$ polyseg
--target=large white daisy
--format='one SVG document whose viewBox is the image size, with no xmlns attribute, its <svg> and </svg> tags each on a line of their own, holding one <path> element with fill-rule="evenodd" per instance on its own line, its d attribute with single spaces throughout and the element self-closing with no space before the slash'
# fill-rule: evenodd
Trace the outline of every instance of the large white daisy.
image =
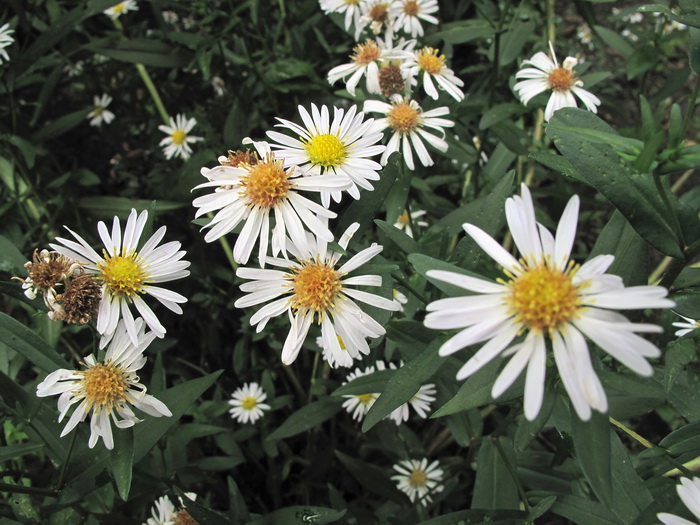
<svg viewBox="0 0 700 525">
<path fill-rule="evenodd" d="M 386 164 L 389 156 L 395 151 L 401 151 L 406 164 L 412 171 L 415 167 L 412 152 L 413 148 L 424 166 L 432 166 L 433 162 L 427 149 L 423 143 L 423 139 L 440 152 L 447 152 L 448 145 L 444 138 L 444 128 L 454 126 L 454 122 L 440 117 L 449 114 L 449 109 L 445 107 L 437 108 L 424 112 L 416 101 L 399 95 L 393 95 L 390 103 L 374 100 L 365 101 L 363 109 L 368 112 L 382 113 L 386 117 L 375 120 L 373 129 L 380 131 L 390 128 L 393 133 L 381 158 L 381 163 Z M 428 132 L 425 128 L 434 129 L 440 133 L 440 137 Z"/>
<path fill-rule="evenodd" d="M 102 256 L 98 254 L 82 237 L 66 227 L 78 242 L 62 238 L 56 238 L 57 244 L 49 244 L 54 250 L 81 263 L 88 274 L 94 275 L 102 282 L 102 298 L 100 302 L 97 321 L 97 331 L 103 335 L 100 347 L 104 346 L 114 332 L 121 316 L 133 344 L 137 344 L 137 325 L 131 311 L 132 304 L 144 319 L 149 328 L 159 337 L 164 337 L 166 330 L 141 295 L 150 295 L 172 311 L 180 315 L 183 309 L 177 304 L 186 302 L 187 298 L 173 291 L 153 285 L 178 279 L 188 276 L 190 262 L 181 260 L 186 252 L 180 251 L 181 243 L 173 240 L 158 247 L 166 232 L 166 226 L 159 228 L 147 242 L 138 250 L 138 244 L 148 217 L 146 209 L 139 214 L 133 208 L 127 221 L 123 236 L 118 216 L 113 219 L 111 236 L 104 222 L 98 222 L 98 233 L 104 245 Z"/>
<path fill-rule="evenodd" d="M 473 295 L 439 300 L 428 304 L 425 326 L 441 330 L 462 329 L 440 347 L 440 355 L 446 356 L 468 346 L 485 342 L 458 372 L 457 379 L 466 379 L 498 355 L 512 356 L 493 385 L 492 395 L 495 399 L 507 389 L 527 366 L 524 401 L 525 416 L 531 421 L 536 417 L 542 404 L 546 364 L 546 345 L 550 341 L 559 374 L 579 417 L 588 421 L 592 410 L 607 411 L 607 398 L 593 367 L 584 335 L 616 359 L 640 375 L 651 376 L 654 371 L 646 359 L 660 356 L 660 351 L 656 346 L 635 334 L 635 332 L 659 333 L 662 329 L 657 325 L 632 323 L 614 310 L 673 307 L 674 303 L 666 297 L 667 289 L 656 286 L 625 287 L 620 276 L 604 273 L 614 261 L 613 255 L 600 255 L 579 266 L 569 259 L 577 227 L 579 200 L 577 196 L 571 198 L 565 209 L 554 236 L 544 227 L 536 222 L 534 206 L 528 188 L 522 184 L 522 195 L 509 198 L 506 202 L 506 216 L 510 231 L 522 258 L 516 259 L 484 231 L 471 224 L 464 224 L 464 229 L 490 257 L 503 267 L 507 279 L 494 282 L 447 271 L 429 270 L 428 277 L 447 282 L 470 291 Z M 523 333 L 525 338 L 512 344 Z"/>
<path fill-rule="evenodd" d="M 170 126 L 161 125 L 157 128 L 168 135 L 168 136 L 161 140 L 159 145 L 164 148 L 163 151 L 166 158 L 170 159 L 178 156 L 186 160 L 190 157 L 193 152 L 189 144 L 204 140 L 202 137 L 194 136 L 189 134 L 196 124 L 196 118 L 187 119 L 184 114 L 178 114 L 175 119 L 170 116 Z"/>
<path fill-rule="evenodd" d="M 403 460 L 393 466 L 393 469 L 399 474 L 392 476 L 391 479 L 397 482 L 398 488 L 409 496 L 411 502 L 419 501 L 422 505 L 427 505 L 431 500 L 431 494 L 440 493 L 444 488 L 441 484 L 443 472 L 439 467 L 439 462 L 436 460 L 429 464 L 427 457 L 420 460 Z"/>
<path fill-rule="evenodd" d="M 370 191 L 373 189 L 370 180 L 380 180 L 377 172 L 382 166 L 369 158 L 383 153 L 386 147 L 377 143 L 382 139 L 382 133 L 372 129 L 373 119 L 364 120 L 363 112 L 358 113 L 354 104 L 348 111 L 334 107 L 333 118 L 331 122 L 328 107 L 324 105 L 319 109 L 316 105 L 311 104 L 311 114 L 303 107 L 299 105 L 299 111 L 305 127 L 283 119 L 277 118 L 280 123 L 276 126 L 286 128 L 298 135 L 299 139 L 274 131 L 268 131 L 267 136 L 277 143 L 270 144 L 275 151 L 276 157 L 284 159 L 287 166 L 298 166 L 304 175 L 319 175 L 329 172 L 346 177 L 352 182 L 347 192 L 356 200 L 360 197 L 358 186 Z M 322 203 L 328 208 L 331 195 L 336 202 L 340 202 L 341 191 L 321 191 Z"/>
<path fill-rule="evenodd" d="M 681 478 L 680 483 L 676 488 L 678 494 L 684 504 L 699 521 L 700 519 L 700 478 L 693 478 L 692 480 L 688 478 Z M 658 513 L 657 518 L 665 525 L 696 525 L 696 523 L 670 513 Z"/>
<path fill-rule="evenodd" d="M 299 246 L 289 241 L 288 246 L 296 261 L 268 257 L 267 262 L 284 270 L 270 269 L 238 268 L 236 276 L 252 280 L 241 285 L 241 291 L 247 294 L 236 301 L 234 306 L 241 308 L 267 303 L 251 317 L 250 322 L 260 332 L 271 318 L 285 313 L 289 316 L 291 327 L 283 346 L 282 362 L 289 365 L 295 360 L 313 322 L 320 323 L 323 345 L 336 353 L 340 353 L 340 339 L 353 360 L 370 352 L 365 338 L 377 338 L 385 334 L 384 327 L 361 309 L 354 300 L 393 312 L 400 308 L 397 302 L 352 287 L 357 286 L 381 286 L 382 280 L 379 275 L 359 275 L 351 277 L 345 277 L 380 253 L 384 247 L 374 244 L 361 251 L 337 268 L 341 254 L 328 249 L 326 240 L 309 234 L 307 242 Z M 360 226 L 354 222 L 337 243 L 345 250 L 352 236 Z"/>
<path fill-rule="evenodd" d="M 155 337 L 153 332 L 145 334 L 145 324 L 141 318 L 135 321 L 137 343 L 133 344 L 128 334 L 124 321 L 120 322 L 106 352 L 104 362 L 98 362 L 92 354 L 85 358 L 86 369 L 78 371 L 74 370 L 60 369 L 49 374 L 37 387 L 37 397 L 60 395 L 58 402 L 59 422 L 63 420 L 72 406 L 77 404 L 60 436 L 65 436 L 89 415 L 91 432 L 88 447 L 93 448 L 101 436 L 106 448 L 112 449 L 114 444 L 110 418 L 118 428 L 128 428 L 141 421 L 130 408 L 133 406 L 153 417 L 172 416 L 166 405 L 151 395 L 146 394 L 146 387 L 141 383 L 137 372 L 146 364 L 146 357 L 142 354 Z"/>
<path fill-rule="evenodd" d="M 561 67 L 558 64 L 553 47 L 550 41 L 551 60 L 544 52 L 538 52 L 531 59 L 523 61 L 523 66 L 528 65 L 535 66 L 522 69 L 516 73 L 516 79 L 527 79 L 513 85 L 522 103 L 526 105 L 532 98 L 545 91 L 553 90 L 545 109 L 545 121 L 549 120 L 555 111 L 564 107 L 578 107 L 574 95 L 576 95 L 590 112 L 597 113 L 597 107 L 601 102 L 595 95 L 582 88 L 583 82 L 576 78 L 573 69 L 579 60 L 570 56 L 565 59 Z"/>
<path fill-rule="evenodd" d="M 433 78 L 437 82 L 438 86 L 459 102 L 464 99 L 464 95 L 460 88 L 464 86 L 464 82 L 456 76 L 452 70 L 446 66 L 446 60 L 444 55 L 439 54 L 439 50 L 431 47 L 425 47 L 413 52 L 401 66 L 406 72 L 409 80 L 412 84 L 417 83 L 416 77 L 420 77 L 425 91 L 432 99 L 437 100 L 439 96 L 439 92 L 434 83 Z"/>
<path fill-rule="evenodd" d="M 193 189 L 215 187 L 215 192 L 195 199 L 192 204 L 197 208 L 196 217 L 219 209 L 207 228 L 211 228 L 205 236 L 206 242 L 211 242 L 233 230 L 242 221 L 246 221 L 234 247 L 233 256 L 236 262 L 246 264 L 259 237 L 259 262 L 264 267 L 270 239 L 270 212 L 274 215 L 275 224 L 271 234 L 272 255 L 277 256 L 281 251 L 286 258 L 286 235 L 295 243 L 304 243 L 306 239 L 305 226 L 327 241 L 332 241 L 333 237 L 325 222 L 321 222 L 318 217 L 335 218 L 337 214 L 303 196 L 301 192 L 330 192 L 348 189 L 352 183 L 347 177 L 327 173 L 314 177 L 301 177 L 301 171 L 294 167 L 284 170 L 283 161 L 277 161 L 267 142 L 254 142 L 246 137 L 244 144 L 253 143 L 258 155 L 243 154 L 243 159 L 219 157 L 220 165 L 212 169 L 202 168 L 201 173 L 210 181 L 199 185 Z"/>
</svg>

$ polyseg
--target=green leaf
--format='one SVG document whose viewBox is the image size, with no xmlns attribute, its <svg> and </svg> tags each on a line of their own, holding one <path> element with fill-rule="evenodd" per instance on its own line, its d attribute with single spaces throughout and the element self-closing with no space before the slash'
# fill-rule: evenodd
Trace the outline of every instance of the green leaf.
<svg viewBox="0 0 700 525">
<path fill-rule="evenodd" d="M 691 70 L 697 74 L 700 74 L 700 29 L 693 27 L 689 27 L 690 42 L 689 57 L 689 62 Z"/>
<path fill-rule="evenodd" d="M 387 369 L 383 370 L 378 370 L 369 374 L 363 375 L 356 378 L 338 388 L 331 394 L 332 396 L 355 395 L 361 395 L 371 393 L 379 393 L 383 391 L 387 383 L 396 373 L 397 369 Z"/>
<path fill-rule="evenodd" d="M 448 44 L 459 44 L 481 39 L 489 38 L 496 34 L 497 30 L 494 25 L 485 20 L 474 19 L 446 23 L 441 26 L 442 30 L 426 36 L 426 44 L 433 44 L 442 41 Z"/>
<path fill-rule="evenodd" d="M 553 170 L 577 181 L 585 183 L 586 182 L 567 159 L 562 156 L 543 151 L 529 153 L 529 158 L 533 159 L 543 165 Z"/>
<path fill-rule="evenodd" d="M 515 454 L 513 450 L 512 442 L 506 437 L 501 436 L 497 438 L 484 437 L 477 458 L 476 476 L 471 504 L 471 508 L 484 509 L 519 509 L 518 491 L 513 476 L 516 466 Z"/>
<path fill-rule="evenodd" d="M 535 419 L 532 421 L 527 420 L 523 415 L 518 417 L 518 426 L 515 434 L 514 443 L 515 449 L 519 452 L 525 451 L 533 440 L 539 433 L 548 421 L 553 410 L 556 397 L 555 395 L 548 395 L 546 391 L 542 405 Z"/>
<path fill-rule="evenodd" d="M 472 293 L 458 286 L 447 283 L 443 281 L 431 278 L 426 275 L 427 271 L 435 269 L 454 272 L 482 279 L 482 276 L 446 262 L 421 254 L 408 254 L 408 260 L 416 271 L 442 291 L 451 296 L 455 296 L 472 295 Z"/>
<path fill-rule="evenodd" d="M 511 63 L 520 55 L 525 44 L 532 36 L 536 28 L 536 22 L 534 18 L 524 21 L 519 17 L 514 17 L 509 28 L 501 37 L 499 65 L 505 66 Z"/>
<path fill-rule="evenodd" d="M 665 356 L 664 363 L 664 385 L 666 392 L 670 391 L 679 375 L 686 365 L 695 359 L 696 355 L 696 345 L 692 339 L 688 337 L 684 337 L 670 342 L 667 346 L 663 356 Z"/>
<path fill-rule="evenodd" d="M 31 259 L 31 256 L 26 256 L 20 252 L 11 240 L 0 234 L 0 270 L 6 271 L 22 277 L 26 274 L 26 270 L 24 270 L 24 264 Z"/>
<path fill-rule="evenodd" d="M 427 248 L 418 244 L 413 238 L 407 235 L 404 231 L 400 230 L 388 222 L 377 219 L 374 222 L 387 236 L 392 241 L 404 252 L 409 254 L 412 253 L 426 253 Z"/>
<path fill-rule="evenodd" d="M 436 332 L 426 327 L 422 322 L 405 319 L 392 319 L 387 326 L 387 333 L 386 337 L 390 340 L 398 344 L 410 345 L 414 345 L 418 342 L 429 344 L 435 337 Z"/>
<path fill-rule="evenodd" d="M 117 40 L 110 38 L 96 39 L 84 46 L 85 50 L 106 56 L 116 60 L 153 67 L 180 68 L 187 66 L 191 59 L 188 53 L 181 49 L 176 48 L 171 44 L 148 39 L 126 39 L 122 37 Z"/>
<path fill-rule="evenodd" d="M 404 212 L 408 208 L 407 204 L 413 171 L 407 168 L 404 164 L 400 164 L 400 169 L 397 177 L 387 196 L 385 204 L 386 210 L 386 220 L 389 225 L 393 225 Z"/>
<path fill-rule="evenodd" d="M 320 525 L 333 523 L 338 521 L 346 514 L 347 510 L 336 510 L 323 507 L 309 506 L 294 506 L 281 509 L 249 522 L 245 525 L 275 525 L 286 524 L 293 525 L 297 524 L 302 525 L 311 524 L 311 523 Z"/>
<path fill-rule="evenodd" d="M 408 498 L 403 492 L 399 491 L 395 484 L 390 478 L 386 476 L 383 470 L 361 460 L 354 458 L 336 450 L 335 455 L 356 479 L 364 489 L 377 494 L 386 499 L 394 501 L 403 505 L 408 505 Z"/>
<path fill-rule="evenodd" d="M 637 47 L 631 55 L 627 58 L 626 67 L 627 78 L 630 80 L 634 79 L 655 68 L 659 62 L 661 55 L 657 48 L 649 44 L 644 44 Z"/>
<path fill-rule="evenodd" d="M 368 412 L 363 423 L 362 431 L 366 432 L 395 409 L 410 400 L 418 391 L 423 384 L 438 370 L 445 360 L 438 355 L 439 340 L 435 340 L 420 354 L 414 359 L 408 362 L 398 369 L 394 375 L 390 378 L 382 392 Z"/>
<path fill-rule="evenodd" d="M 0 463 L 19 458 L 25 455 L 41 451 L 46 446 L 42 443 L 27 443 L 23 444 L 8 446 L 0 446 Z"/>
<path fill-rule="evenodd" d="M 610 47 L 616 51 L 625 58 L 630 57 L 634 51 L 634 49 L 628 42 L 628 41 L 617 32 L 599 25 L 594 25 L 592 28 L 595 33 Z"/>
<path fill-rule="evenodd" d="M 125 219 L 130 214 L 132 207 L 138 211 L 148 209 L 154 201 L 142 199 L 133 199 L 120 197 L 98 196 L 80 198 L 78 202 L 78 207 L 84 210 L 93 217 L 101 219 L 111 219 L 115 216 Z M 189 204 L 171 201 L 159 200 L 155 204 L 156 210 L 160 213 L 185 208 Z"/>
<path fill-rule="evenodd" d="M 527 517 L 529 522 L 534 524 L 538 518 L 542 516 L 546 512 L 550 509 L 552 505 L 556 502 L 557 498 L 556 496 L 548 496 L 539 501 L 534 507 L 532 507 Z"/>
<path fill-rule="evenodd" d="M 134 429 L 132 428 L 121 429 L 114 433 L 114 438 L 115 444 L 113 452 L 110 457 L 110 472 L 114 480 L 119 495 L 123 501 L 127 501 L 129 494 L 132 478 L 132 470 L 134 455 Z"/>
<path fill-rule="evenodd" d="M 503 145 L 507 147 L 510 151 L 518 155 L 528 155 L 529 151 L 528 145 L 529 141 L 529 138 L 527 134 L 513 122 L 509 120 L 505 120 L 495 124 L 491 128 L 492 131 Z"/>
<path fill-rule="evenodd" d="M 683 454 L 690 453 L 696 455 L 700 455 L 700 422 L 693 422 L 671 433 L 659 442 L 659 447 L 665 448 L 671 455 L 676 456 Z"/>
<path fill-rule="evenodd" d="M 65 115 L 48 124 L 36 132 L 32 137 L 32 142 L 38 144 L 59 136 L 69 131 L 83 122 L 92 110 L 92 106 Z"/>
<path fill-rule="evenodd" d="M 501 103 L 490 108 L 485 112 L 484 112 L 479 123 L 479 129 L 484 130 L 499 122 L 508 119 L 514 119 L 518 117 L 527 110 L 524 105 L 515 103 Z"/>
<path fill-rule="evenodd" d="M 612 501 L 612 508 L 616 515 L 625 523 L 633 523 L 639 515 L 652 501 L 652 496 L 642 480 L 634 469 L 631 459 L 625 447 L 614 432 L 610 432 L 611 449 Z"/>
<path fill-rule="evenodd" d="M 671 299 L 676 303 L 675 311 L 682 315 L 696 320 L 700 319 L 700 286 L 693 286 L 684 289 L 680 292 L 671 295 Z"/>
<path fill-rule="evenodd" d="M 482 525 L 486 524 L 491 525 L 522 525 L 528 516 L 527 513 L 513 510 L 465 510 L 447 514 L 425 521 L 419 523 L 418 525 Z"/>
<path fill-rule="evenodd" d="M 550 510 L 554 513 L 572 521 L 575 523 L 585 524 L 608 525 L 620 525 L 624 523 L 618 519 L 611 513 L 609 509 L 599 503 L 578 496 L 568 495 L 559 495 L 556 502 L 552 506 Z"/>
<path fill-rule="evenodd" d="M 9 347 L 21 354 L 36 366 L 48 373 L 52 372 L 58 368 L 71 369 L 71 365 L 53 350 L 50 345 L 31 330 L 15 319 L 5 314 L 0 312 L 0 340 Z"/>
<path fill-rule="evenodd" d="M 674 13 L 670 8 L 665 5 L 657 4 L 640 6 L 636 11 L 643 12 L 650 12 L 663 13 L 668 18 L 684 24 L 696 27 L 700 27 L 700 10 L 682 6 L 678 14 Z"/>
<path fill-rule="evenodd" d="M 608 506 L 612 506 L 611 442 L 610 437 L 610 427 L 607 414 L 602 414 L 594 410 L 589 421 L 581 421 L 576 414 L 572 411 L 571 422 L 571 433 L 577 462 L 591 486 L 598 499 Z"/>
<path fill-rule="evenodd" d="M 232 477 L 228 476 L 227 478 L 227 482 L 229 490 L 229 504 L 231 519 L 232 523 L 241 523 L 249 521 L 249 513 L 242 494 L 236 483 Z"/>
<path fill-rule="evenodd" d="M 275 440 L 284 439 L 296 435 L 314 428 L 332 417 L 343 408 L 340 402 L 330 397 L 323 397 L 303 407 L 295 412 L 277 429 L 267 436 L 266 440 Z"/>
</svg>

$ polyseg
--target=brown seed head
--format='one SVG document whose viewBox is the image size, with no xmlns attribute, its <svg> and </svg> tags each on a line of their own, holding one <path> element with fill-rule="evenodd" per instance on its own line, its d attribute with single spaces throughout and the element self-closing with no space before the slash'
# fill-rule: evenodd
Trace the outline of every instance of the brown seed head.
<svg viewBox="0 0 700 525">
<path fill-rule="evenodd" d="M 380 88 L 382 92 L 382 94 L 388 98 L 395 94 L 402 93 L 405 85 L 405 81 L 400 69 L 396 64 L 389 64 L 382 67 L 379 71 L 378 75 Z"/>
<path fill-rule="evenodd" d="M 83 273 L 70 281 L 64 293 L 57 295 L 55 299 L 58 307 L 54 309 L 53 320 L 63 320 L 70 324 L 85 324 L 97 316 L 99 304 L 102 296 L 100 283 L 94 276 Z"/>
<path fill-rule="evenodd" d="M 238 150 L 234 151 L 232 150 L 228 150 L 228 157 L 226 160 L 222 161 L 222 165 L 234 167 L 237 167 L 242 164 L 254 165 L 258 163 L 259 160 L 256 153 L 252 152 L 247 148 L 245 152 Z"/>
</svg>

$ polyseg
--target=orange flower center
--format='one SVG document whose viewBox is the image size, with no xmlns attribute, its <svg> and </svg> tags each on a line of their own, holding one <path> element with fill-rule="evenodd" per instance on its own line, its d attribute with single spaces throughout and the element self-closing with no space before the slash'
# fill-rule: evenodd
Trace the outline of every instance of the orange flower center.
<svg viewBox="0 0 700 525">
<path fill-rule="evenodd" d="M 126 398 L 126 392 L 128 388 L 128 383 L 126 379 L 126 373 L 121 367 L 108 363 L 104 364 L 100 363 L 87 369 L 83 372 L 82 387 L 84 391 L 85 399 L 93 405 L 97 405 L 98 409 L 104 407 L 109 410 L 113 406 Z"/>
<path fill-rule="evenodd" d="M 432 75 L 438 74 L 445 66 L 445 55 L 439 55 L 439 50 L 429 47 L 425 47 L 418 52 L 417 61 L 419 67 L 426 72 Z"/>
<path fill-rule="evenodd" d="M 300 267 L 294 268 L 293 285 L 292 309 L 303 313 L 310 312 L 321 315 L 333 306 L 342 287 L 339 273 L 330 266 L 321 263 L 311 262 L 305 263 Z"/>
<path fill-rule="evenodd" d="M 354 53 L 351 57 L 357 65 L 366 65 L 379 59 L 381 51 L 381 49 L 374 40 L 368 40 L 363 44 L 359 44 L 353 49 Z"/>
<path fill-rule="evenodd" d="M 389 124 L 398 133 L 405 134 L 415 129 L 419 124 L 419 111 L 406 102 L 400 102 L 395 104 L 389 112 L 387 116 Z"/>
<path fill-rule="evenodd" d="M 409 16 L 416 16 L 420 13 L 420 8 L 417 0 L 408 0 L 404 2 L 403 6 L 405 14 Z"/>
<path fill-rule="evenodd" d="M 550 72 L 548 78 L 549 87 L 555 91 L 567 91 L 575 84 L 576 80 L 572 71 L 562 67 L 558 67 Z"/>
<path fill-rule="evenodd" d="M 288 192 L 291 187 L 288 177 L 288 173 L 282 168 L 282 161 L 275 161 L 272 157 L 253 165 L 244 165 L 247 170 L 247 174 L 241 177 L 241 184 L 244 188 L 243 193 L 251 206 L 258 206 L 262 208 L 273 208 L 278 202 L 287 197 Z"/>
</svg>

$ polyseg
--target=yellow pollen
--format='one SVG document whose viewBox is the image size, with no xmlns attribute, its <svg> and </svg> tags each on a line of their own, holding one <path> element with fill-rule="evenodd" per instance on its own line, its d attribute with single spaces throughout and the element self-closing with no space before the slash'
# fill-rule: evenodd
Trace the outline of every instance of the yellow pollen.
<svg viewBox="0 0 700 525">
<path fill-rule="evenodd" d="M 124 2 L 118 4 L 113 7 L 113 12 L 116 13 L 123 13 L 125 10 L 126 6 Z"/>
<path fill-rule="evenodd" d="M 548 78 L 549 87 L 555 91 L 567 91 L 575 84 L 576 80 L 572 71 L 562 67 L 558 67 L 550 72 Z"/>
<path fill-rule="evenodd" d="M 403 5 L 405 14 L 409 16 L 416 16 L 420 13 L 420 8 L 417 0 L 406 0 Z"/>
<path fill-rule="evenodd" d="M 350 5 L 358 5 L 360 2 L 360 0 L 344 0 L 345 4 Z"/>
<path fill-rule="evenodd" d="M 515 314 L 517 320 L 529 329 L 539 332 L 550 331 L 575 318 L 581 306 L 579 292 L 580 286 L 573 285 L 572 276 L 577 268 L 572 265 L 564 272 L 557 269 L 552 269 L 543 264 L 529 269 L 522 275 L 507 283 L 510 293 L 506 301 Z"/>
<path fill-rule="evenodd" d="M 272 208 L 280 201 L 286 198 L 291 186 L 288 173 L 283 169 L 281 161 L 276 161 L 267 159 L 254 165 L 243 165 L 247 170 L 247 174 L 241 178 L 241 184 L 244 188 L 243 193 L 247 198 L 251 206 L 259 206 L 263 208 Z"/>
<path fill-rule="evenodd" d="M 186 140 L 187 135 L 185 131 L 178 129 L 171 136 L 173 143 L 177 145 L 182 145 Z"/>
<path fill-rule="evenodd" d="M 409 485 L 413 488 L 417 489 L 421 488 L 425 486 L 428 479 L 426 473 L 422 469 L 416 468 L 410 473 L 408 480 Z"/>
<path fill-rule="evenodd" d="M 241 408 L 247 411 L 254 410 L 257 406 L 257 401 L 254 397 L 250 396 L 244 398 L 241 403 Z"/>
<path fill-rule="evenodd" d="M 409 215 L 407 210 L 406 210 L 398 217 L 397 222 L 399 225 L 404 226 L 408 225 L 409 221 Z"/>
<path fill-rule="evenodd" d="M 300 267 L 294 268 L 293 287 L 292 308 L 296 311 L 317 313 L 319 317 L 333 306 L 342 287 L 339 273 L 327 264 L 315 263 L 307 263 Z"/>
<path fill-rule="evenodd" d="M 381 22 L 385 22 L 388 17 L 388 7 L 389 7 L 387 3 L 377 3 L 371 8 L 367 14 L 367 16 L 373 20 Z"/>
<path fill-rule="evenodd" d="M 427 73 L 434 75 L 438 74 L 445 66 L 445 55 L 439 55 L 439 50 L 431 47 L 425 47 L 418 52 L 417 59 L 418 66 Z"/>
<path fill-rule="evenodd" d="M 401 134 L 406 134 L 419 126 L 419 111 L 406 102 L 399 102 L 393 106 L 387 115 L 388 121 L 391 127 L 397 132 Z"/>
<path fill-rule="evenodd" d="M 128 383 L 126 379 L 126 372 L 121 368 L 108 362 L 105 364 L 100 363 L 87 369 L 83 372 L 82 387 L 84 391 L 86 400 L 93 405 L 97 405 L 97 408 L 105 408 L 109 410 L 115 405 L 125 400 L 128 387 Z"/>
<path fill-rule="evenodd" d="M 356 64 L 361 65 L 366 65 L 379 59 L 382 50 L 379 48 L 374 40 L 368 40 L 363 44 L 359 44 L 353 49 L 354 53 L 351 57 Z"/>
<path fill-rule="evenodd" d="M 376 395 L 373 393 L 368 393 L 370 394 L 366 394 L 358 395 L 357 398 L 360 404 L 364 405 L 368 405 L 370 403 L 375 399 Z"/>
<path fill-rule="evenodd" d="M 103 282 L 111 295 L 119 297 L 128 297 L 138 294 L 143 293 L 143 286 L 148 276 L 145 270 L 137 260 L 136 254 L 132 254 L 125 256 L 117 256 L 111 257 L 104 252 L 103 253 L 105 260 L 104 264 L 99 264 L 100 273 L 99 277 Z"/>
<path fill-rule="evenodd" d="M 304 146 L 307 153 L 312 164 L 328 168 L 341 166 L 347 158 L 347 152 L 348 148 L 338 136 L 330 134 L 320 134 L 312 137 L 310 141 L 306 142 Z"/>
<path fill-rule="evenodd" d="M 338 342 L 340 346 L 341 350 L 345 351 L 347 350 L 343 340 L 341 336 L 338 335 L 337 338 Z"/>
</svg>

